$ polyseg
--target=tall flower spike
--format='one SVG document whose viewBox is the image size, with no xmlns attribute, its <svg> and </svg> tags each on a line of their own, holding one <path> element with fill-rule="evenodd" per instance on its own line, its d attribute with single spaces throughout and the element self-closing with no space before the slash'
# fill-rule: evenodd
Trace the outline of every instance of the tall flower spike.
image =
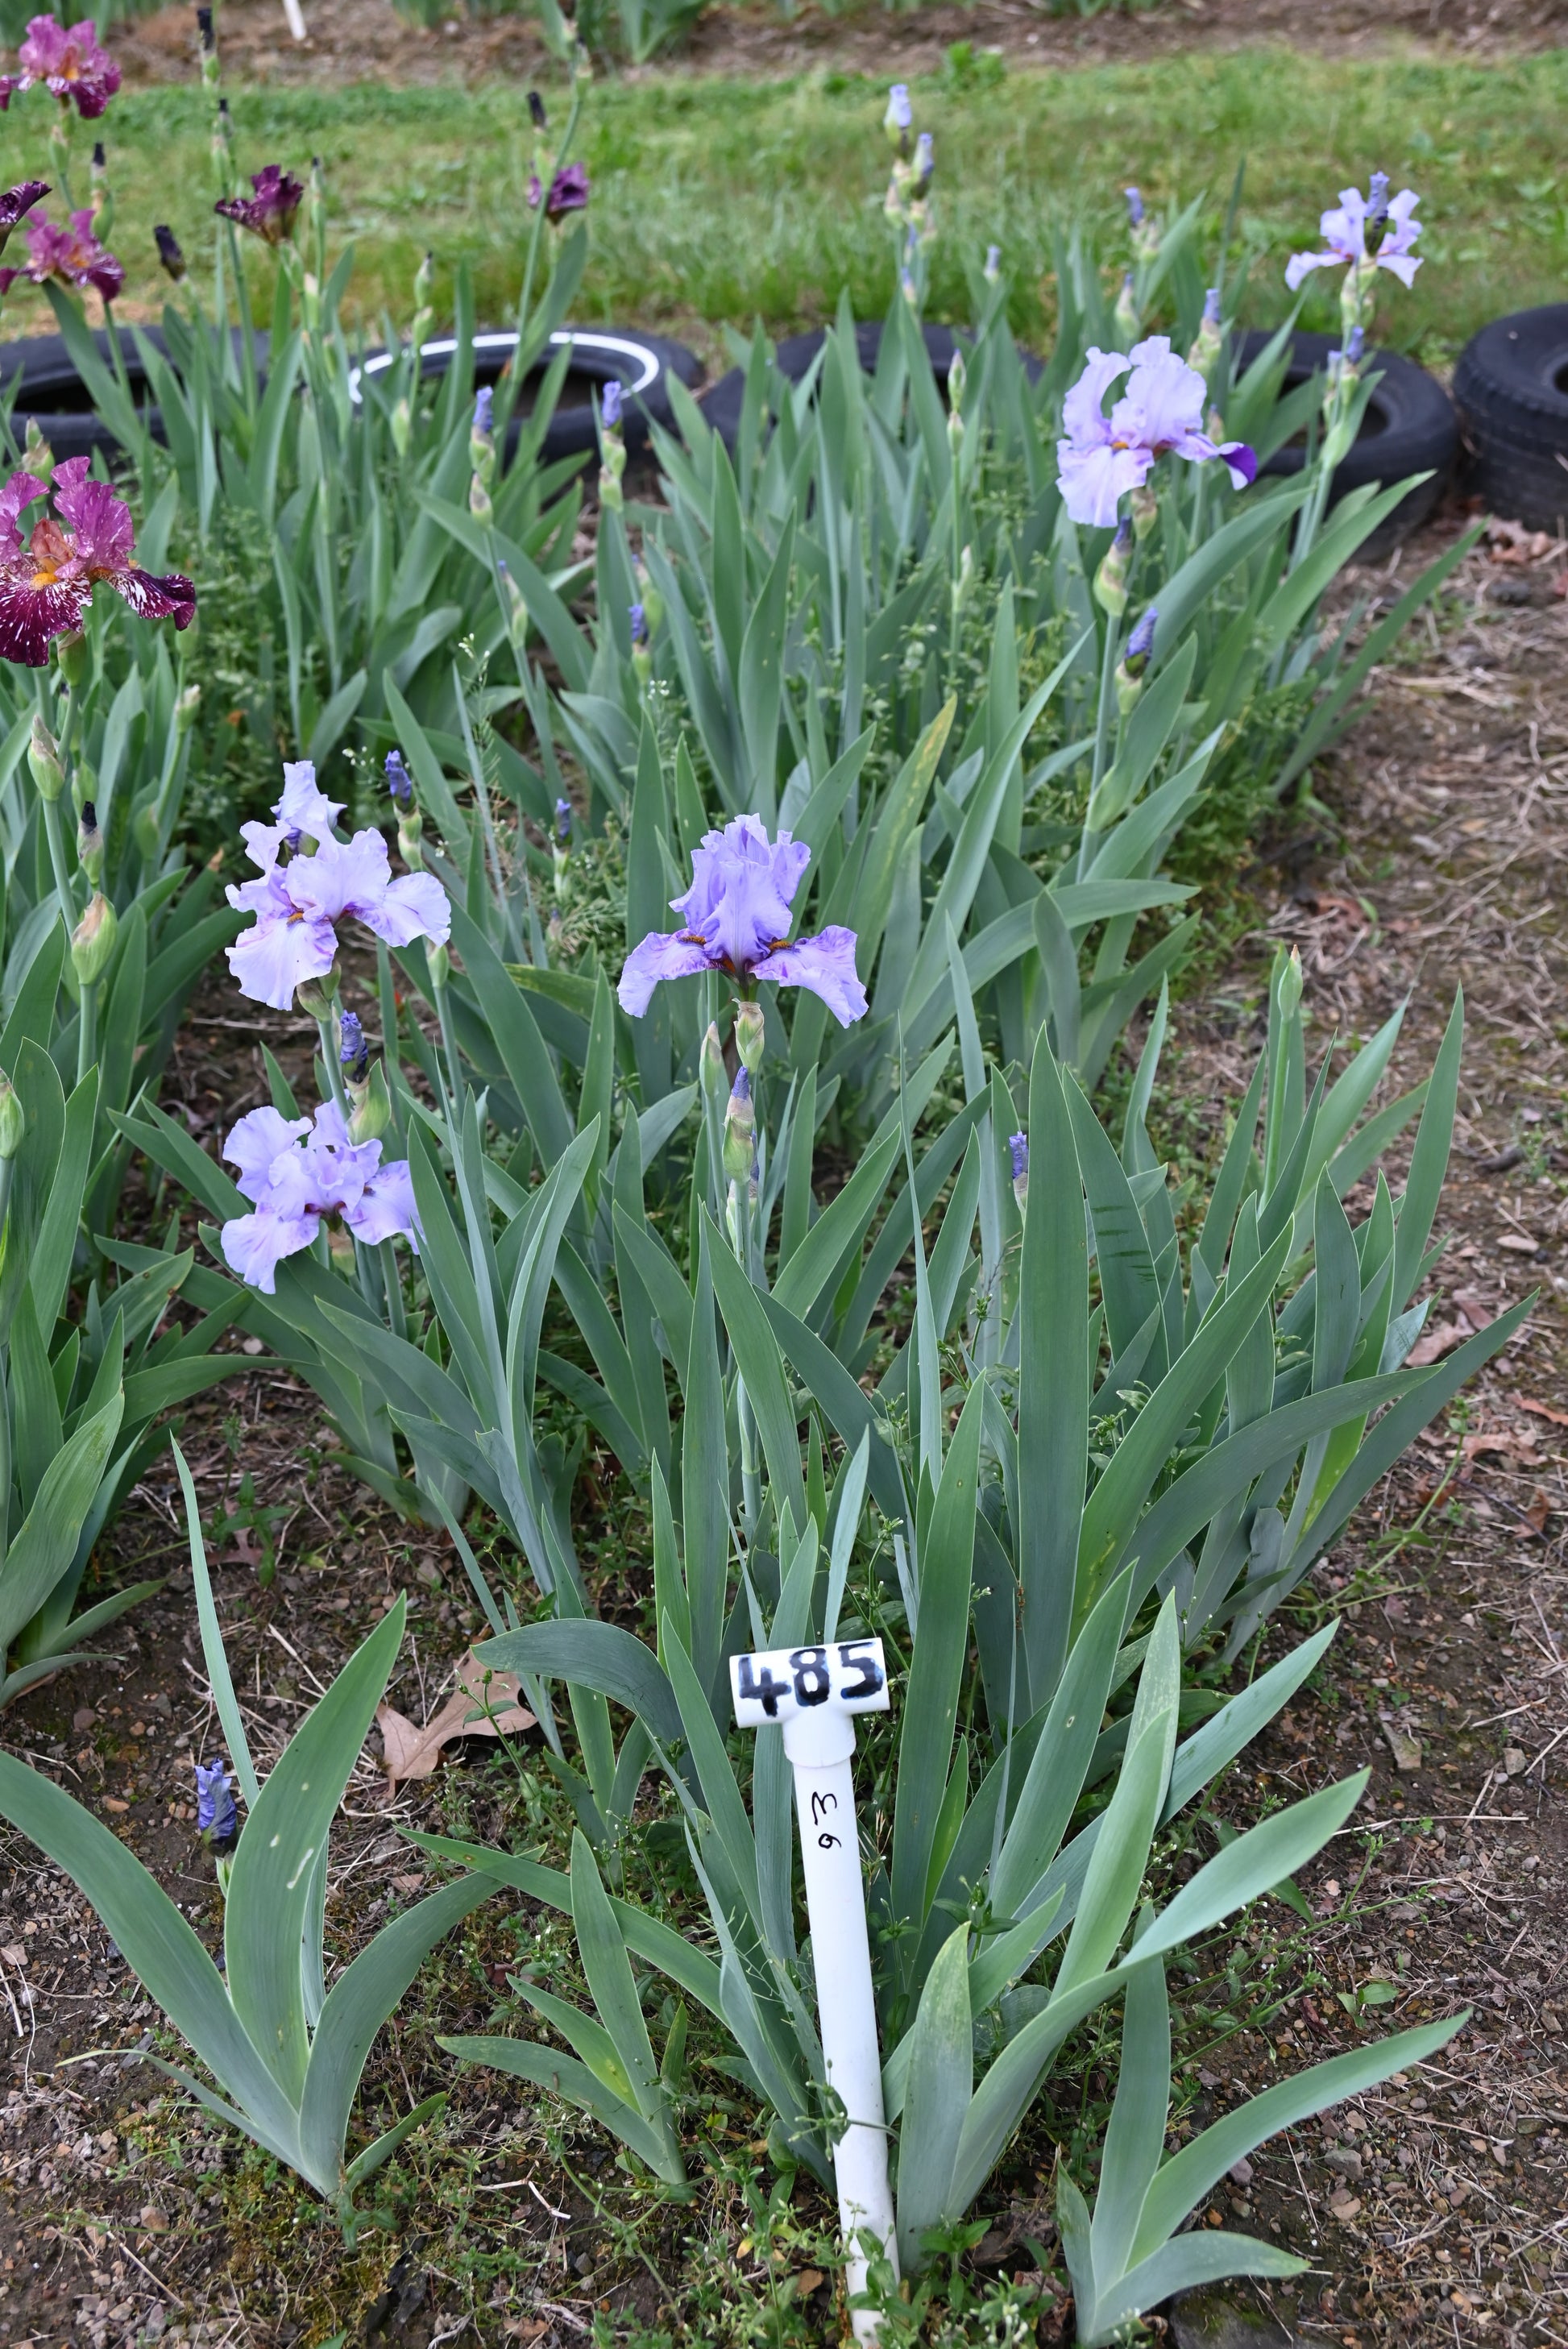
<svg viewBox="0 0 1568 2349">
<path fill-rule="evenodd" d="M 816 936 L 788 942 L 791 905 L 810 860 L 810 850 L 784 831 L 771 843 L 759 817 L 748 814 L 705 836 L 693 856 L 693 884 L 672 905 L 685 919 L 680 931 L 649 935 L 632 951 L 623 968 L 618 991 L 621 1007 L 634 1018 L 644 1015 L 657 983 L 712 970 L 726 972 L 748 990 L 757 980 L 805 988 L 818 995 L 845 1028 L 866 1014 L 867 998 L 855 967 L 856 936 L 847 928 L 832 926 Z"/>
</svg>

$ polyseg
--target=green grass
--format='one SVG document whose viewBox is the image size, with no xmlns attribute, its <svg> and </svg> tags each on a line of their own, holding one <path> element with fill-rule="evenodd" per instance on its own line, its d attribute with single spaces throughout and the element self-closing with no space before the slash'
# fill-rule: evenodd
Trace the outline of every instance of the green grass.
<svg viewBox="0 0 1568 2349">
<path fill-rule="evenodd" d="M 940 239 L 934 259 L 933 315 L 967 315 L 966 271 L 989 240 L 1002 244 L 1014 285 L 1015 328 L 1026 338 L 1047 329 L 1052 223 L 1076 211 L 1094 222 L 1108 260 L 1120 253 L 1120 185 L 1135 178 L 1160 205 L 1209 191 L 1212 244 L 1238 162 L 1247 166 L 1242 232 L 1255 254 L 1250 316 L 1260 325 L 1284 314 L 1284 260 L 1315 239 L 1316 215 L 1344 183 L 1380 166 L 1424 195 L 1426 264 L 1410 295 L 1389 281 L 1378 324 L 1387 340 L 1440 360 L 1491 316 L 1560 296 L 1568 274 L 1568 174 L 1561 131 L 1568 112 L 1568 53 L 1467 64 L 1393 52 L 1380 58 L 1340 59 L 1267 49 L 1064 72 L 1008 69 L 986 56 L 913 85 L 917 121 L 937 138 Z M 665 75 L 634 84 L 600 81 L 589 94 L 584 150 L 594 184 L 592 257 L 577 315 L 651 326 L 702 320 L 785 328 L 830 316 L 844 285 L 862 316 L 883 309 L 891 291 L 881 87 L 859 76 L 824 72 L 765 83 Z M 338 235 L 356 242 L 356 307 L 373 330 L 384 308 L 406 321 L 413 268 L 428 247 L 440 267 L 438 308 L 453 265 L 471 262 L 486 317 L 503 315 L 517 272 L 531 140 L 523 88 L 232 90 L 240 151 L 248 167 L 325 158 Z M 151 222 L 168 218 L 192 254 L 205 251 L 210 215 L 207 105 L 198 88 L 128 92 L 105 121 L 129 295 L 145 315 L 167 291 L 153 257 Z M 23 101 L 6 118 L 12 171 L 49 173 L 43 106 Z M 1336 280 L 1313 288 L 1305 323 L 1335 324 Z M 24 294 L 6 305 L 11 332 L 23 331 Z"/>
</svg>

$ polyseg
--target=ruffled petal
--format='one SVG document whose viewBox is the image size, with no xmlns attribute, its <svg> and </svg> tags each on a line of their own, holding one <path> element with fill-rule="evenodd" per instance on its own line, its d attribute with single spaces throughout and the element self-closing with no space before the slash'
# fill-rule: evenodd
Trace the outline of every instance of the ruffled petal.
<svg viewBox="0 0 1568 2349">
<path fill-rule="evenodd" d="M 242 1195 L 253 1203 L 264 1196 L 275 1161 L 292 1149 L 298 1137 L 311 1131 L 309 1119 L 286 1120 L 274 1106 L 267 1105 L 248 1112 L 232 1128 L 222 1147 L 222 1158 L 241 1169 L 236 1184 Z"/>
<path fill-rule="evenodd" d="M 46 484 L 26 471 L 18 471 L 11 475 L 0 491 L 0 550 L 9 553 L 18 552 L 22 543 L 16 518 L 25 507 L 46 493 Z"/>
<path fill-rule="evenodd" d="M 1377 265 L 1392 273 L 1408 290 L 1413 284 L 1416 273 L 1423 264 L 1419 257 L 1395 253 L 1378 254 Z"/>
<path fill-rule="evenodd" d="M 242 994 L 281 1011 L 292 1009 L 296 987 L 309 979 L 324 977 L 332 967 L 336 952 L 336 936 L 329 921 L 296 916 L 281 918 L 264 914 L 226 950 L 230 968 Z"/>
<path fill-rule="evenodd" d="M 314 761 L 284 762 L 284 790 L 272 812 L 285 833 L 318 842 L 331 835 L 346 803 L 330 802 L 318 789 Z"/>
<path fill-rule="evenodd" d="M 844 1028 L 864 1016 L 868 1007 L 866 992 L 856 969 L 856 934 L 844 926 L 831 926 L 818 935 L 779 948 L 756 967 L 756 977 L 777 984 L 803 987 L 821 999 Z"/>
<path fill-rule="evenodd" d="M 287 833 L 282 825 L 267 825 L 253 820 L 241 823 L 240 832 L 249 856 L 264 876 L 272 876 Z M 241 905 L 248 902 L 231 886 L 228 894 L 231 904 Z M 262 885 L 254 883 L 241 884 L 242 889 L 253 889 Z"/>
<path fill-rule="evenodd" d="M 1058 480 L 1068 515 L 1078 525 L 1114 528 L 1121 494 L 1144 481 L 1153 460 L 1149 450 L 1115 450 L 1106 445 L 1083 450 L 1064 440 L 1057 442 Z"/>
<path fill-rule="evenodd" d="M 313 854 L 295 858 L 286 869 L 286 886 L 294 904 L 304 912 L 335 921 L 346 913 L 368 922 L 387 893 L 390 881 L 388 853 L 384 836 L 372 827 L 356 832 L 346 844 L 330 837 L 320 839 Z"/>
<path fill-rule="evenodd" d="M 1063 406 L 1063 426 L 1069 441 L 1086 448 L 1109 438 L 1109 425 L 1102 412 L 1103 398 L 1110 385 L 1128 370 L 1130 362 L 1127 355 L 1088 347 L 1084 373 L 1065 396 Z"/>
<path fill-rule="evenodd" d="M 1226 463 L 1233 487 L 1239 491 L 1251 486 L 1256 480 L 1258 467 L 1255 452 L 1247 443 L 1234 442 L 1221 445 L 1217 453 Z"/>
<path fill-rule="evenodd" d="M 408 1161 L 403 1160 L 385 1164 L 367 1184 L 356 1206 L 345 1211 L 344 1221 L 353 1234 L 369 1246 L 395 1237 L 406 1237 L 416 1248 L 418 1227 Z"/>
<path fill-rule="evenodd" d="M 221 1244 L 225 1261 L 240 1279 L 269 1295 L 275 1293 L 275 1269 L 281 1260 L 310 1246 L 320 1225 L 316 1216 L 284 1217 L 269 1212 L 259 1212 L 226 1222 L 221 1228 Z"/>
<path fill-rule="evenodd" d="M 616 990 L 622 1009 L 633 1017 L 643 1017 L 657 983 L 696 975 L 716 967 L 717 957 L 707 946 L 679 932 L 671 934 L 649 934 L 626 957 Z"/>
<path fill-rule="evenodd" d="M 352 908 L 374 933 L 393 947 L 402 947 L 421 936 L 440 944 L 449 938 L 451 925 L 450 902 L 436 875 L 423 872 L 398 876 L 390 882 L 376 905 Z"/>
</svg>

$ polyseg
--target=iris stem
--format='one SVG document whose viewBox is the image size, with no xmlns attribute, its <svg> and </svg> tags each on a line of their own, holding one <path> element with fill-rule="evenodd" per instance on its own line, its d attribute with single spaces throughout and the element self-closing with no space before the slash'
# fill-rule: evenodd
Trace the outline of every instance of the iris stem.
<svg viewBox="0 0 1568 2349">
<path fill-rule="evenodd" d="M 77 1082 L 81 1083 L 94 1066 L 97 1053 L 98 1019 L 99 980 L 83 982 L 81 987 L 78 1018 Z"/>
<path fill-rule="evenodd" d="M 451 1019 L 449 989 L 444 984 L 434 989 L 447 1071 L 449 1095 L 447 1106 L 449 1126 L 453 1128 L 453 1143 L 456 1147 L 455 1120 L 462 1094 L 460 1059 Z"/>
<path fill-rule="evenodd" d="M 322 1056 L 325 1064 L 328 1089 L 347 1129 L 353 1112 L 343 1079 L 335 1016 L 330 1012 L 317 1019 Z M 385 1300 L 379 1293 L 381 1287 L 378 1250 L 365 1244 L 352 1235 L 356 1274 L 363 1299 L 374 1313 L 383 1310 L 390 1328 L 392 1310 L 389 1295 Z"/>
<path fill-rule="evenodd" d="M 744 1380 L 738 1368 L 736 1388 L 742 1480 L 742 1515 L 748 1551 L 755 1547 L 760 1516 L 760 1477 L 756 1416 L 746 1390 Z M 749 1184 L 743 1178 L 731 1178 L 729 1191 L 727 1221 L 732 1247 L 743 1270 L 748 1270 Z"/>
<path fill-rule="evenodd" d="M 57 898 L 68 941 L 74 932 L 77 918 L 69 871 L 66 859 L 64 835 L 57 799 L 43 801 L 45 828 Z"/>
</svg>

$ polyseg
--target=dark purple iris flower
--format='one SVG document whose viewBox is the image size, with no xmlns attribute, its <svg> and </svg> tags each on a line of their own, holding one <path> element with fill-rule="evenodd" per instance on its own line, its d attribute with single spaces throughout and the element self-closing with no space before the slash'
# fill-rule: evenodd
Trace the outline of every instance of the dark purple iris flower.
<svg viewBox="0 0 1568 2349">
<path fill-rule="evenodd" d="M 87 19 L 67 28 L 50 15 L 33 17 L 19 50 L 20 74 L 0 77 L 0 111 L 7 106 L 12 94 L 42 83 L 66 108 L 74 104 L 84 120 L 100 118 L 121 84 L 120 67 L 97 40 L 95 22 Z"/>
<path fill-rule="evenodd" d="M 292 236 L 294 221 L 304 194 L 304 184 L 278 165 L 266 165 L 260 173 L 252 175 L 253 199 L 227 199 L 214 205 L 215 212 L 256 234 L 271 245 L 279 245 Z"/>
<path fill-rule="evenodd" d="M 48 494 L 45 483 L 27 471 L 15 472 L 0 491 L 0 657 L 38 668 L 46 664 L 54 637 L 78 631 L 97 583 L 103 580 L 139 617 L 172 617 L 178 629 L 188 627 L 196 612 L 195 591 L 183 574 L 150 575 L 136 564 L 131 511 L 107 483 L 88 479 L 90 459 L 79 456 L 58 464 L 52 481 L 57 512 L 41 516 L 24 543 L 17 518 L 25 508 Z"/>
<path fill-rule="evenodd" d="M 27 220 L 25 228 L 28 256 L 23 266 L 0 269 L 0 295 L 19 279 L 41 285 L 52 281 L 78 291 L 90 287 L 109 302 L 117 297 L 124 283 L 124 268 L 93 234 L 93 215 L 89 207 L 72 212 L 68 223 L 55 224 L 42 212 Z"/>
<path fill-rule="evenodd" d="M 645 1014 L 656 983 L 710 971 L 726 971 L 748 989 L 758 980 L 806 988 L 819 996 L 845 1028 L 866 1014 L 867 998 L 855 967 L 855 933 L 836 925 L 810 938 L 788 942 L 791 905 L 810 859 L 810 849 L 784 831 L 771 843 L 759 817 L 747 814 L 706 835 L 693 856 L 693 885 L 672 906 L 686 918 L 680 931 L 648 935 L 627 957 L 617 988 L 621 1006 L 634 1018 Z"/>
<path fill-rule="evenodd" d="M 564 166 L 554 174 L 547 196 L 543 197 L 546 220 L 552 225 L 572 212 L 586 209 L 591 191 L 591 184 L 585 166 L 578 161 Z M 543 191 L 536 171 L 531 176 L 528 192 L 529 205 L 535 210 L 539 207 Z"/>
</svg>

